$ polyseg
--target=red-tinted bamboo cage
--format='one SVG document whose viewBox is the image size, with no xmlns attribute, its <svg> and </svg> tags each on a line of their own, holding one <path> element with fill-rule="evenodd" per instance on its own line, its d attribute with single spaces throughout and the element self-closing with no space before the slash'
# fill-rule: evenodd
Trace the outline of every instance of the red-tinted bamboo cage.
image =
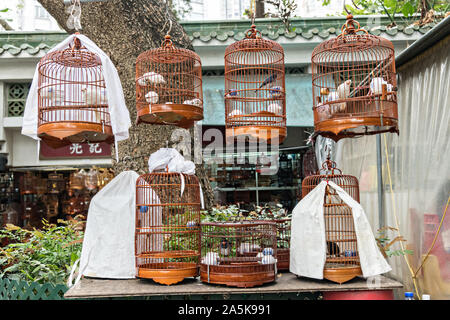
<svg viewBox="0 0 450 320">
<path fill-rule="evenodd" d="M 273 220 L 277 226 L 277 248 L 276 252 L 277 266 L 277 270 L 283 271 L 285 270 L 289 270 L 290 254 L 290 243 L 291 225 L 291 221 L 290 217 L 285 219 L 279 219 Z"/>
<path fill-rule="evenodd" d="M 135 250 L 137 273 L 138 278 L 147 278 L 159 283 L 169 285 L 179 282 L 188 277 L 197 277 L 200 252 L 200 188 L 198 178 L 194 175 L 166 172 L 154 172 L 149 174 L 141 175 L 136 181 L 136 217 Z"/>
<path fill-rule="evenodd" d="M 74 43 L 66 49 L 50 52 L 41 59 L 38 65 L 38 136 L 50 146 L 56 148 L 73 143 L 90 142 L 103 142 L 112 143 L 114 139 L 111 126 L 106 89 L 101 60 L 98 55 L 86 49 L 78 38 L 74 38 Z"/>
<path fill-rule="evenodd" d="M 58 194 L 64 191 L 65 189 L 66 183 L 63 174 L 59 174 L 55 172 L 56 173 L 51 173 L 48 175 L 47 184 L 47 192 L 53 194 Z"/>
<path fill-rule="evenodd" d="M 201 244 L 202 257 L 200 265 L 200 278 L 202 282 L 240 287 L 251 287 L 261 285 L 265 283 L 276 281 L 277 267 L 276 259 L 277 253 L 277 241 L 276 237 L 277 227 L 275 222 L 271 221 L 245 221 L 241 222 L 201 222 L 201 230 L 202 246 Z"/>
<path fill-rule="evenodd" d="M 350 14 L 337 37 L 321 43 L 312 51 L 312 83 L 315 136 L 319 134 L 337 141 L 342 138 L 374 134 L 385 132 L 398 132 L 397 90 L 395 64 L 394 46 L 390 41 L 382 37 L 368 34 Z"/>
<path fill-rule="evenodd" d="M 22 195 L 27 194 L 37 194 L 36 187 L 38 183 L 38 178 L 34 173 L 30 172 L 25 172 L 20 178 L 20 192 Z"/>
<path fill-rule="evenodd" d="M 166 35 L 161 47 L 143 52 L 138 57 L 136 61 L 136 93 L 137 123 L 163 124 L 174 125 L 184 128 L 191 128 L 195 121 L 203 120 L 202 70 L 200 57 L 194 52 L 187 49 L 175 47 L 172 43 L 170 36 Z"/>
<path fill-rule="evenodd" d="M 325 264 L 323 274 L 324 278 L 334 282 L 341 283 L 348 281 L 358 276 L 362 275 L 359 259 L 359 255 L 354 223 L 351 207 L 344 203 L 333 188 L 327 185 L 324 197 L 324 208 L 325 234 L 327 250 Z M 359 184 L 356 177 L 342 174 L 341 170 L 337 168 L 335 162 L 328 159 L 322 164 L 322 170 L 326 172 L 322 174 L 311 175 L 305 178 L 302 183 L 302 197 L 304 197 L 318 185 L 323 181 L 332 181 L 346 191 L 355 200 L 359 203 Z"/>
<path fill-rule="evenodd" d="M 282 143 L 287 134 L 286 121 L 286 99 L 285 80 L 284 51 L 281 45 L 271 40 L 262 39 L 260 31 L 259 32 L 253 24 L 250 29 L 246 31 L 245 38 L 230 45 L 226 48 L 224 65 L 225 69 L 225 117 L 226 137 L 229 142 L 244 136 L 253 140 L 257 139 L 272 144 Z"/>
</svg>

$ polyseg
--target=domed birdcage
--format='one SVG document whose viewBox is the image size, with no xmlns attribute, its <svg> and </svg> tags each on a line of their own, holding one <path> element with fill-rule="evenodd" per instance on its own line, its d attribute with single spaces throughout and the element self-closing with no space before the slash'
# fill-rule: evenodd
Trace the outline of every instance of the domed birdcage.
<svg viewBox="0 0 450 320">
<path fill-rule="evenodd" d="M 200 278 L 202 282 L 226 285 L 240 287 L 251 287 L 275 281 L 277 272 L 277 241 L 276 237 L 277 233 L 277 227 L 275 221 L 255 221 L 229 222 L 201 222 L 201 231 L 202 257 L 200 265 Z"/>
<path fill-rule="evenodd" d="M 335 38 L 320 43 L 313 51 L 311 59 L 312 63 L 312 81 L 315 136 L 319 134 L 337 141 L 342 138 L 386 132 L 398 132 L 398 121 L 394 45 L 388 40 L 378 36 L 368 34 L 351 15 L 347 15 L 347 20 L 341 29 L 342 33 Z"/>
<path fill-rule="evenodd" d="M 173 46 L 170 36 L 167 34 L 161 48 L 149 50 L 140 54 L 136 61 L 136 93 L 137 123 L 163 124 L 176 125 L 183 128 L 191 128 L 195 122 L 203 119 L 202 73 L 200 57 L 194 52 L 190 50 Z"/>
<path fill-rule="evenodd" d="M 224 64 L 225 68 L 225 124 L 227 141 L 231 141 L 241 136 L 262 140 L 272 144 L 281 143 L 287 135 L 286 120 L 286 99 L 285 80 L 284 51 L 281 45 L 271 40 L 262 39 L 260 31 L 256 30 L 255 24 L 245 32 L 245 38 L 226 47 Z"/>
<path fill-rule="evenodd" d="M 101 60 L 98 55 L 86 49 L 79 39 L 75 36 L 73 44 L 66 49 L 50 52 L 41 59 L 38 65 L 38 136 L 52 147 L 56 148 L 73 143 L 90 142 L 103 142 L 112 143 L 114 139 L 111 126 L 106 89 Z"/>
<path fill-rule="evenodd" d="M 188 277 L 197 277 L 200 252 L 200 209 L 201 205 L 199 181 L 195 175 L 170 172 L 153 172 L 148 174 L 141 175 L 136 181 L 136 217 L 135 250 L 137 277 L 142 278 L 147 278 L 159 283 L 169 285 L 179 282 Z"/>
<path fill-rule="evenodd" d="M 285 270 L 289 270 L 290 256 L 290 248 L 291 226 L 291 218 L 286 218 L 282 219 L 278 219 L 272 220 L 276 223 L 277 227 L 277 250 L 276 254 L 277 264 L 277 269 L 281 271 Z"/>
<path fill-rule="evenodd" d="M 324 278 L 334 282 L 341 283 L 348 281 L 362 274 L 360 264 L 357 240 L 351 207 L 344 202 L 333 188 L 327 185 L 325 191 L 323 208 L 323 212 L 325 225 L 325 235 L 327 250 L 323 274 Z M 304 197 L 318 185 L 322 181 L 331 181 L 335 183 L 351 196 L 355 201 L 359 202 L 359 185 L 356 177 L 349 175 L 343 175 L 340 169 L 336 169 L 336 164 L 328 158 L 323 164 L 322 169 L 327 173 L 307 176 L 303 181 L 302 186 L 302 197 Z"/>
</svg>

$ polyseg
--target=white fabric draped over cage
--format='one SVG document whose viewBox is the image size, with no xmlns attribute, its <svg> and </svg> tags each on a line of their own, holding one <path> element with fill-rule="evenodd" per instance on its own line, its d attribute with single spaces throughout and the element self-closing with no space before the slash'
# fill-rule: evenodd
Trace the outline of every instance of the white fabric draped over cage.
<svg viewBox="0 0 450 320">
<path fill-rule="evenodd" d="M 389 272 L 391 268 L 382 255 L 377 245 L 369 223 L 361 205 L 356 201 L 346 192 L 332 181 L 322 181 L 319 185 L 306 195 L 296 206 L 293 210 L 291 226 L 290 259 L 290 264 L 289 271 L 297 275 L 317 279 L 323 279 L 323 272 L 326 259 L 326 246 L 324 212 L 323 208 L 325 189 L 328 183 L 336 192 L 338 196 L 352 209 L 352 213 L 357 241 L 358 250 L 361 268 L 364 277 L 370 277 Z"/>
<path fill-rule="evenodd" d="M 74 42 L 74 38 L 78 38 L 85 47 L 90 51 L 98 55 L 101 61 L 106 90 L 108 105 L 108 110 L 110 115 L 112 131 L 116 142 L 127 139 L 129 135 L 128 130 L 131 126 L 131 122 L 128 110 L 125 103 L 121 82 L 116 69 L 110 58 L 93 42 L 87 36 L 80 34 L 72 34 L 64 40 L 51 49 L 48 53 L 68 48 Z M 37 65 L 33 78 L 26 102 L 21 133 L 36 140 L 40 140 L 37 133 L 38 129 L 38 81 L 39 73 Z"/>
</svg>

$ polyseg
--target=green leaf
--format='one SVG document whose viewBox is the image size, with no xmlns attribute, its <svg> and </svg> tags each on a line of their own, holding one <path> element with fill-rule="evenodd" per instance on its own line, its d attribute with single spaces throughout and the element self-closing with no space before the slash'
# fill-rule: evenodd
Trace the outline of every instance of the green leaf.
<svg viewBox="0 0 450 320">
<path fill-rule="evenodd" d="M 416 9 L 411 3 L 412 2 L 408 1 L 402 6 L 401 10 L 402 14 L 406 17 L 408 17 L 415 13 Z"/>
<path fill-rule="evenodd" d="M 6 9 L 1 9 L 0 12 L 3 12 L 1 13 L 6 12 L 7 12 L 11 9 L 7 8 L 4 8 Z"/>
</svg>

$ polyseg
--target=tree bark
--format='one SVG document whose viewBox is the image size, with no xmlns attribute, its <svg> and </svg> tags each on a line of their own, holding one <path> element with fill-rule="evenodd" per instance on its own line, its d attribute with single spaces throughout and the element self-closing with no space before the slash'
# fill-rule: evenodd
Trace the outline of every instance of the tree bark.
<svg viewBox="0 0 450 320">
<path fill-rule="evenodd" d="M 119 162 L 113 161 L 113 170 L 117 174 L 125 170 L 133 170 L 141 174 L 148 172 L 148 158 L 150 154 L 167 145 L 172 147 L 171 138 L 173 130 L 179 128 L 171 125 L 154 125 L 144 124 L 136 125 L 135 70 L 135 62 L 138 55 L 144 51 L 161 46 L 163 40 L 170 27 L 169 18 L 172 22 L 170 34 L 174 45 L 193 50 L 192 43 L 183 28 L 176 20 L 172 12 L 163 0 L 111 0 L 104 2 L 81 3 L 81 32 L 96 43 L 110 58 L 116 67 L 122 84 L 126 104 L 133 124 L 129 131 L 129 139 L 119 142 Z M 69 17 L 62 0 L 38 0 L 42 5 L 69 34 L 76 31 L 68 29 L 66 22 Z M 208 209 L 213 204 L 213 192 L 202 165 L 196 165 L 196 174 L 201 182 L 205 198 L 205 204 Z"/>
</svg>

